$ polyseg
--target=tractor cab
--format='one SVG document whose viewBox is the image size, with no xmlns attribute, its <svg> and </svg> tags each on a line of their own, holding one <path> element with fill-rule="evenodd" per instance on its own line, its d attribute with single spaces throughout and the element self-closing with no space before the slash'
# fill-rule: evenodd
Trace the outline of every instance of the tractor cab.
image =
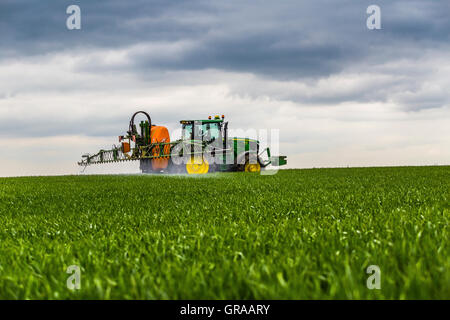
<svg viewBox="0 0 450 320">
<path fill-rule="evenodd" d="M 182 140 L 200 140 L 204 142 L 208 145 L 213 144 L 218 144 L 222 145 L 227 136 L 227 124 L 229 123 L 224 122 L 224 117 L 222 114 L 222 118 L 215 116 L 215 118 L 209 117 L 208 120 L 183 120 L 179 122 L 182 124 Z"/>
</svg>

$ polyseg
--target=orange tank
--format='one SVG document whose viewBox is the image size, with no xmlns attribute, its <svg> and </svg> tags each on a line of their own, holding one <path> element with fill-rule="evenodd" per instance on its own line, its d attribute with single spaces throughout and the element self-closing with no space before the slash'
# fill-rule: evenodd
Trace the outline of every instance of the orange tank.
<svg viewBox="0 0 450 320">
<path fill-rule="evenodd" d="M 130 143 L 126 142 L 122 142 L 122 151 L 123 153 L 127 153 L 130 152 L 131 148 L 130 150 Z"/>
<path fill-rule="evenodd" d="M 170 138 L 169 133 L 167 128 L 163 126 L 151 126 L 151 143 L 170 143 Z M 152 159 L 152 167 L 154 170 L 158 170 L 167 168 L 169 161 L 169 156 L 164 157 Z M 161 147 L 157 146 L 153 148 L 153 156 L 158 156 L 160 153 L 160 148 Z M 164 147 L 163 154 L 170 155 L 170 145 L 165 145 Z"/>
</svg>

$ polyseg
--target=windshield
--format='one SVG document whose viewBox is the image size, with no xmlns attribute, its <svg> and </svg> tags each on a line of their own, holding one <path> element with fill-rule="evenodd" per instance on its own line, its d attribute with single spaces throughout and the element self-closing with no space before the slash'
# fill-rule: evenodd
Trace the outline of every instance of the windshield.
<svg viewBox="0 0 450 320">
<path fill-rule="evenodd" d="M 202 136 L 202 140 L 209 142 L 216 141 L 219 137 L 220 132 L 219 125 L 218 123 L 203 123 L 205 124 L 197 125 L 197 127 L 199 136 Z"/>
<path fill-rule="evenodd" d="M 219 139 L 220 133 L 220 127 L 219 123 L 195 123 L 195 129 L 194 134 L 196 135 L 195 139 L 211 142 Z M 193 125 L 192 123 L 188 124 L 184 124 L 182 128 L 183 130 L 183 139 L 191 139 L 192 135 L 192 131 Z"/>
</svg>

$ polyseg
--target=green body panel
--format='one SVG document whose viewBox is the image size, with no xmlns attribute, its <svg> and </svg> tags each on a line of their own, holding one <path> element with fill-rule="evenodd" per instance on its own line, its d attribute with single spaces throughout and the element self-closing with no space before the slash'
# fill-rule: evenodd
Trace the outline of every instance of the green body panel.
<svg viewBox="0 0 450 320">
<path fill-rule="evenodd" d="M 253 153 L 257 155 L 259 152 L 259 141 L 253 139 L 245 138 L 234 137 L 229 139 L 229 144 L 232 145 L 232 148 L 235 159 L 237 159 L 240 154 L 247 153 Z"/>
</svg>

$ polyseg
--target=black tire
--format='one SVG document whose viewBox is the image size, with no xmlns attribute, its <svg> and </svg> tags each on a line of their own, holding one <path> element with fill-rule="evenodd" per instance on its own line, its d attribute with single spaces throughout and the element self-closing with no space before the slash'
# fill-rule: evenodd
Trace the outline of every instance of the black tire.
<svg viewBox="0 0 450 320">
<path fill-rule="evenodd" d="M 164 171 L 169 174 L 185 174 L 187 173 L 186 169 L 186 165 L 183 161 L 181 164 L 177 164 L 172 161 L 172 157 L 169 161 L 169 163 L 168 167 Z"/>
<path fill-rule="evenodd" d="M 245 165 L 249 163 L 251 161 L 255 161 L 261 165 L 261 163 L 260 159 L 257 154 L 257 153 L 247 151 L 238 155 L 236 159 L 235 167 L 235 171 L 241 171 L 241 172 L 245 171 Z"/>
<path fill-rule="evenodd" d="M 152 168 L 151 160 L 149 159 L 141 159 L 140 162 L 140 169 L 142 173 L 147 174 L 154 173 L 153 169 Z"/>
</svg>

